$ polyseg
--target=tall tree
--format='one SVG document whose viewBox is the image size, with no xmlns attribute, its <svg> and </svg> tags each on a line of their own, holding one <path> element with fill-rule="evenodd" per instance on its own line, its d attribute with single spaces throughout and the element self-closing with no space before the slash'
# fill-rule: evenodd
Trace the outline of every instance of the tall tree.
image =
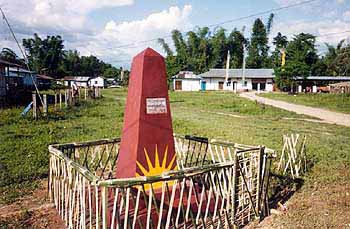
<svg viewBox="0 0 350 229">
<path fill-rule="evenodd" d="M 212 47 L 212 51 L 211 54 L 209 58 L 210 64 L 210 68 L 223 68 L 225 64 L 227 53 L 227 41 L 225 31 L 226 30 L 222 28 L 218 28 L 216 32 L 214 34 L 210 41 Z"/>
<path fill-rule="evenodd" d="M 228 37 L 228 41 L 227 45 L 231 55 L 231 59 L 230 64 L 231 68 L 241 68 L 243 63 L 244 51 L 245 46 L 249 43 L 242 33 L 235 28 L 230 34 Z"/>
<path fill-rule="evenodd" d="M 7 49 L 6 47 L 2 49 L 0 53 L 0 58 L 7 61 L 21 65 L 24 65 L 24 63 L 23 59 L 19 58 L 17 55 L 12 49 L 8 48 Z"/>
<path fill-rule="evenodd" d="M 64 48 L 63 41 L 61 36 L 48 36 L 44 39 L 40 38 L 37 34 L 34 34 L 34 38 L 23 39 L 23 45 L 26 50 L 28 54 L 28 58 L 32 69 L 39 73 L 46 73 L 54 76 L 59 73 L 59 67 L 64 57 L 64 53 L 63 48 Z"/>
<path fill-rule="evenodd" d="M 284 67 L 276 67 L 275 69 L 276 79 L 279 87 L 291 87 L 293 82 L 293 78 L 298 76 L 307 77 L 312 74 L 312 67 L 318 60 L 318 56 L 316 52 L 315 41 L 316 37 L 314 35 L 305 33 L 300 33 L 294 37 L 292 41 L 289 42 L 286 48 L 286 63 Z"/>
<path fill-rule="evenodd" d="M 248 50 L 247 65 L 247 67 L 252 68 L 261 68 L 268 67 L 269 63 L 268 56 L 268 52 L 269 48 L 268 43 L 267 30 L 263 22 L 262 22 L 260 18 L 256 19 L 253 26 L 252 33 Z"/>
<path fill-rule="evenodd" d="M 286 46 L 287 48 L 288 42 L 287 37 L 278 32 L 278 34 L 273 39 L 273 43 L 275 47 L 271 57 L 273 65 L 273 67 L 277 67 L 281 66 L 281 52 L 285 52 Z"/>
</svg>

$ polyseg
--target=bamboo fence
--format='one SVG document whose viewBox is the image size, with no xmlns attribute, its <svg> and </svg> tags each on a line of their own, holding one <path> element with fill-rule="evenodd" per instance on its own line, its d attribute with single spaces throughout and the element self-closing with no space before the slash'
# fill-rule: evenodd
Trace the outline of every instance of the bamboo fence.
<svg viewBox="0 0 350 229">
<path fill-rule="evenodd" d="M 44 117 L 48 115 L 48 108 L 51 103 L 55 110 L 62 110 L 63 106 L 66 108 L 71 106 L 75 106 L 79 101 L 85 101 L 95 99 L 102 98 L 102 89 L 95 87 L 93 88 L 80 88 L 75 92 L 71 89 L 60 89 L 54 90 L 53 94 L 42 94 L 43 102 L 43 107 L 39 106 L 37 98 L 38 98 L 37 94 L 35 93 L 32 94 L 32 102 L 33 110 L 32 108 L 33 118 L 37 119 L 41 113 Z M 49 103 L 48 97 L 52 97 L 52 101 L 53 102 Z"/>
<path fill-rule="evenodd" d="M 53 145 L 49 146 L 50 156 L 49 187 L 49 195 L 57 210 L 68 228 L 204 228 L 226 228 L 241 227 L 256 219 L 260 219 L 269 214 L 268 199 L 269 173 L 273 151 L 262 146 L 250 146 L 187 136 L 175 136 L 175 145 L 179 169 L 154 176 L 120 179 L 115 179 L 113 173 L 118 155 L 120 139 L 112 139 L 78 143 Z"/>
<path fill-rule="evenodd" d="M 289 135 L 283 135 L 283 145 L 277 170 L 278 171 L 282 172 L 283 175 L 291 175 L 293 179 L 302 177 L 301 176 L 305 173 L 307 169 L 306 146 L 306 136 L 300 138 L 300 134 L 293 134 Z"/>
</svg>

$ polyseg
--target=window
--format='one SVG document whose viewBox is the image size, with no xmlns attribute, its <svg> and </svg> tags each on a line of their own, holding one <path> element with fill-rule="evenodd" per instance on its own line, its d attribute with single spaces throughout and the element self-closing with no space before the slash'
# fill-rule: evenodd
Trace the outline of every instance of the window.
<svg viewBox="0 0 350 229">
<path fill-rule="evenodd" d="M 98 81 L 96 79 L 95 84 L 98 84 Z"/>
</svg>

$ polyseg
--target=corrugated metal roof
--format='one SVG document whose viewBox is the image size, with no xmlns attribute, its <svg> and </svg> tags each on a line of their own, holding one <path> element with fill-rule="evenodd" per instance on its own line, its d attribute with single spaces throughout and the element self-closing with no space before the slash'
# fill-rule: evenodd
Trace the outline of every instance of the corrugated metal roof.
<svg viewBox="0 0 350 229">
<path fill-rule="evenodd" d="M 21 65 L 14 63 L 1 59 L 0 60 L 0 64 L 7 66 L 14 67 L 23 67 Z"/>
<path fill-rule="evenodd" d="M 250 78 L 274 78 L 274 70 L 272 69 L 245 69 L 245 77 Z M 204 78 L 225 78 L 226 76 L 226 69 L 211 69 L 207 72 L 203 73 L 197 76 Z M 242 69 L 229 69 L 229 77 L 232 78 L 242 78 Z"/>
<path fill-rule="evenodd" d="M 71 81 L 76 81 L 85 82 L 90 81 L 88 80 L 92 77 L 86 76 L 68 76 L 64 77 L 64 80 Z"/>
<path fill-rule="evenodd" d="M 328 81 L 350 81 L 350 76 L 310 76 L 306 77 L 298 76 L 295 78 L 298 80 L 311 80 Z"/>
<path fill-rule="evenodd" d="M 330 84 L 330 86 L 337 87 L 350 87 L 350 82 L 340 82 L 338 83 Z"/>
<path fill-rule="evenodd" d="M 198 80 L 202 79 L 202 78 L 190 71 L 181 71 L 176 75 L 171 78 L 174 79 L 191 79 Z"/>
</svg>

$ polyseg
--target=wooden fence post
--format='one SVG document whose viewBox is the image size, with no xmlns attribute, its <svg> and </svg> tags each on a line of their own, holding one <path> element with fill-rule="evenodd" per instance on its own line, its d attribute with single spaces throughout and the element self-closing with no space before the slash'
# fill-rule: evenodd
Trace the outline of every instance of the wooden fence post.
<svg viewBox="0 0 350 229">
<path fill-rule="evenodd" d="M 47 96 L 45 93 L 43 96 L 43 115 L 46 116 L 47 116 L 48 110 L 47 100 Z"/>
<path fill-rule="evenodd" d="M 69 106 L 68 105 L 68 99 L 69 93 L 67 88 L 65 91 L 65 107 Z"/>
<path fill-rule="evenodd" d="M 32 95 L 33 107 L 32 105 L 33 111 L 33 118 L 36 119 L 37 117 L 37 106 L 36 95 L 34 92 Z"/>
<path fill-rule="evenodd" d="M 260 217 L 260 208 L 261 194 L 260 190 L 262 185 L 261 182 L 262 168 L 264 167 L 263 164 L 264 155 L 265 147 L 263 146 L 259 146 L 260 150 L 259 149 L 258 160 L 258 165 L 257 172 L 258 170 L 257 178 L 257 182 L 256 199 L 256 211 L 259 215 Z"/>
<path fill-rule="evenodd" d="M 59 105 L 60 111 L 62 108 L 62 94 L 60 89 L 59 91 Z"/>
<path fill-rule="evenodd" d="M 55 91 L 54 98 L 54 107 L 56 111 L 58 99 L 57 96 L 57 91 Z"/>
<path fill-rule="evenodd" d="M 102 207 L 102 227 L 103 229 L 107 229 L 108 227 L 107 223 L 108 213 L 108 190 L 106 186 L 102 187 L 101 193 L 102 197 L 101 201 Z M 123 219 L 126 220 L 128 219 Z M 127 199 L 126 201 L 128 201 Z"/>
<path fill-rule="evenodd" d="M 84 91 L 84 99 L 87 100 L 87 88 L 85 86 Z"/>
<path fill-rule="evenodd" d="M 232 176 L 233 180 L 233 185 L 232 183 L 233 189 L 232 193 L 233 197 L 233 202 L 232 217 L 233 227 L 234 229 L 238 228 L 238 226 L 236 220 L 236 216 L 237 208 L 238 204 L 236 203 L 237 199 L 236 197 L 237 193 L 236 191 L 237 189 L 237 184 L 238 176 L 237 178 L 238 172 L 237 174 L 238 166 L 239 161 L 238 163 L 237 149 L 234 150 L 233 167 L 233 172 Z"/>
</svg>

